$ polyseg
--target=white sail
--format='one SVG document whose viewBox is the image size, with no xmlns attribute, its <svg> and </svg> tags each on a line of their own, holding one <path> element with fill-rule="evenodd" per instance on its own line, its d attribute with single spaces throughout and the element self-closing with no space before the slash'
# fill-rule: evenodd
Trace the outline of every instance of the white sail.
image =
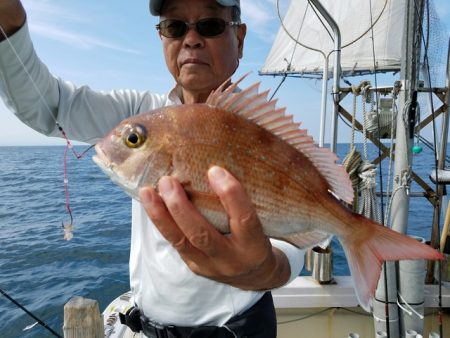
<svg viewBox="0 0 450 338">
<path fill-rule="evenodd" d="M 341 65 L 343 74 L 349 75 L 374 71 L 374 53 L 377 71 L 396 71 L 400 69 L 401 51 L 405 12 L 405 0 L 322 0 L 321 2 L 337 23 L 341 31 L 342 43 Z M 332 72 L 334 44 L 332 38 L 332 31 L 322 18 L 322 24 L 307 0 L 292 0 L 288 9 L 271 50 L 260 73 L 265 74 L 322 74 L 324 65 L 324 55 L 330 55 L 329 70 Z M 308 49 L 295 42 L 294 39 L 307 46 L 320 50 L 322 53 Z M 325 29 L 323 25 L 327 25 L 329 32 Z M 372 45 L 372 33 L 374 37 Z"/>
</svg>

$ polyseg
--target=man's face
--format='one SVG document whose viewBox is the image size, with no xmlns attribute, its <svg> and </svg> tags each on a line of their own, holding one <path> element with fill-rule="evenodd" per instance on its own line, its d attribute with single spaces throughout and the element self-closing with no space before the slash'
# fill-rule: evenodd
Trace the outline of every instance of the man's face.
<svg viewBox="0 0 450 338">
<path fill-rule="evenodd" d="M 168 38 L 161 35 L 166 63 L 169 70 L 177 82 L 186 91 L 207 95 L 233 74 L 238 65 L 238 60 L 242 55 L 243 42 L 246 31 L 245 24 L 237 27 L 227 26 L 223 33 L 214 37 L 204 37 L 199 34 L 194 27 L 190 28 L 184 36 L 179 38 Z M 161 21 L 168 19 L 176 19 L 191 23 L 195 23 L 203 18 L 221 18 L 228 22 L 232 21 L 232 7 L 222 7 L 213 0 L 192 0 L 188 1 L 178 0 L 166 0 L 161 11 Z"/>
</svg>

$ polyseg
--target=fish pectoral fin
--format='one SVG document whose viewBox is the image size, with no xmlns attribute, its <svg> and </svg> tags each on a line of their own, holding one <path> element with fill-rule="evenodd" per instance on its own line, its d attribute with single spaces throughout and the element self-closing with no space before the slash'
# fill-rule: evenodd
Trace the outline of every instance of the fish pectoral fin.
<svg viewBox="0 0 450 338">
<path fill-rule="evenodd" d="M 318 231 L 311 231 L 307 232 L 296 233 L 285 236 L 278 238 L 292 244 L 297 247 L 301 249 L 306 249 L 328 240 L 332 237 L 330 234 Z"/>
</svg>

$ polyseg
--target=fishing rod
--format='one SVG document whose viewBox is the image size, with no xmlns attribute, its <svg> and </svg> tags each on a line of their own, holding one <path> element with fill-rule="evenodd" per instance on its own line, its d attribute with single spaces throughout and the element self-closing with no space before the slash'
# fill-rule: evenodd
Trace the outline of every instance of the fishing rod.
<svg viewBox="0 0 450 338">
<path fill-rule="evenodd" d="M 9 295 L 2 289 L 0 287 L 0 293 L 13 303 L 22 310 L 35 320 L 42 326 L 50 332 L 55 336 L 60 338 L 64 338 L 61 335 L 56 332 L 51 328 L 44 322 L 27 309 L 17 301 Z"/>
</svg>

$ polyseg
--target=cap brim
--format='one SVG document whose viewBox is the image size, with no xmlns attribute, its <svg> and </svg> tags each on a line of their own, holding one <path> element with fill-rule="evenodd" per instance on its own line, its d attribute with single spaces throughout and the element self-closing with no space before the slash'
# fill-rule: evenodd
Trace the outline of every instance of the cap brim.
<svg viewBox="0 0 450 338">
<path fill-rule="evenodd" d="M 162 5 L 163 0 L 150 0 L 149 2 L 149 6 L 150 12 L 153 16 L 159 16 Z"/>
</svg>

